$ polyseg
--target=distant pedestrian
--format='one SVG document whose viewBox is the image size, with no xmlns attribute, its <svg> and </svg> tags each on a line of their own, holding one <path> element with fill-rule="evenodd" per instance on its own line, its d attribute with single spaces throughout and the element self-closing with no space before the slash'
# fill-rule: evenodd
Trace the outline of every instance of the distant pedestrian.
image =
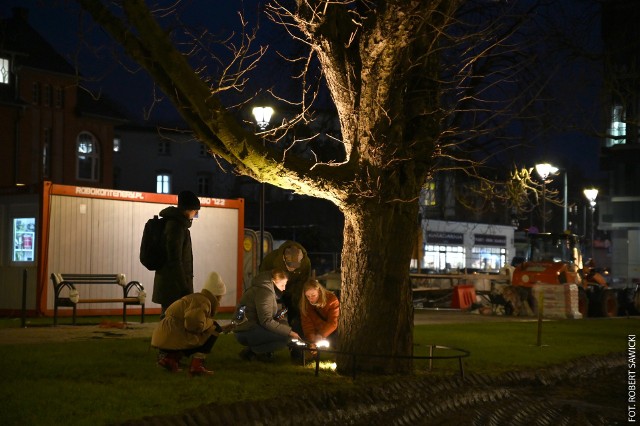
<svg viewBox="0 0 640 426">
<path fill-rule="evenodd" d="M 226 286 L 217 272 L 212 272 L 200 293 L 189 294 L 183 297 L 169 306 L 164 317 L 153 332 L 151 343 L 152 346 L 159 349 L 158 360 L 158 365 L 172 372 L 180 371 L 179 362 L 183 356 L 192 356 L 189 372 L 192 375 L 212 374 L 214 372 L 205 367 L 204 362 L 207 354 L 211 352 L 219 334 L 230 331 L 236 326 L 232 325 L 220 326 L 214 319 L 222 297 L 226 292 Z"/>
<path fill-rule="evenodd" d="M 168 207 L 160 211 L 159 215 L 167 220 L 164 229 L 164 237 L 166 252 L 166 263 L 155 272 L 152 301 L 161 305 L 162 310 L 161 317 L 172 303 L 184 296 L 193 293 L 193 262 L 192 243 L 189 229 L 194 218 L 200 209 L 200 202 L 197 196 L 191 191 L 183 191 L 178 194 L 178 205 Z"/>
<path fill-rule="evenodd" d="M 283 291 L 287 283 L 287 274 L 283 269 L 274 268 L 273 270 L 261 272 L 252 280 L 252 284 L 242 296 L 238 306 L 245 305 L 245 313 L 247 321 L 237 327 L 234 333 L 237 341 L 246 348 L 240 353 L 240 357 L 246 360 L 256 359 L 266 361 L 272 359 L 274 351 L 286 348 L 291 339 L 300 339 L 299 335 L 283 320 L 277 319 L 278 307 L 275 290 Z"/>
</svg>

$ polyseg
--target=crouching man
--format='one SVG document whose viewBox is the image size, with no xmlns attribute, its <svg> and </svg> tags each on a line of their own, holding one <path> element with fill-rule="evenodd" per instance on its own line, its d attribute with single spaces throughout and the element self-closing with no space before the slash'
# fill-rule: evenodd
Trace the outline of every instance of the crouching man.
<svg viewBox="0 0 640 426">
<path fill-rule="evenodd" d="M 153 332 L 151 343 L 152 347 L 159 349 L 157 364 L 171 372 L 180 371 L 179 362 L 183 356 L 192 357 L 189 369 L 190 375 L 198 375 L 213 374 L 212 370 L 205 368 L 204 362 L 206 355 L 210 353 L 220 333 L 231 331 L 234 325 L 230 324 L 224 327 L 220 326 L 214 319 L 222 297 L 226 292 L 226 286 L 217 272 L 212 272 L 200 293 L 189 294 L 171 304 L 167 309 L 164 317 Z"/>
</svg>

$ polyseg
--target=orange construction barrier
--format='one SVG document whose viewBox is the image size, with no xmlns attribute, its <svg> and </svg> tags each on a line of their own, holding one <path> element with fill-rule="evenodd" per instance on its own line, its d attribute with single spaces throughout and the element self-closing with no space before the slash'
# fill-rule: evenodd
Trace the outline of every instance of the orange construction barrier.
<svg viewBox="0 0 640 426">
<path fill-rule="evenodd" d="M 451 304 L 451 308 L 461 309 L 465 309 L 469 308 L 472 304 L 476 302 L 476 296 L 475 289 L 474 285 L 455 285 Z"/>
</svg>

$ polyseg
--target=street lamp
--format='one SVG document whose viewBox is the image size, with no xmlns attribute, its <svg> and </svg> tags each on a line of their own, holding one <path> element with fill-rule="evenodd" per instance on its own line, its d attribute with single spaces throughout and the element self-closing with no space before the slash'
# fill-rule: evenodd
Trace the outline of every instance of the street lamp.
<svg viewBox="0 0 640 426">
<path fill-rule="evenodd" d="M 558 168 L 555 167 L 548 163 L 542 163 L 535 166 L 536 171 L 542 180 L 543 186 L 542 196 L 543 200 L 542 225 L 542 232 L 546 232 L 546 181 L 549 175 L 557 172 Z"/>
<path fill-rule="evenodd" d="M 274 111 L 272 107 L 254 107 L 252 112 L 259 128 L 262 132 L 268 127 L 271 117 Z"/>
<path fill-rule="evenodd" d="M 562 232 L 569 230 L 568 223 L 568 174 L 566 169 L 564 169 L 563 195 L 563 227 Z"/>
<path fill-rule="evenodd" d="M 265 186 L 264 182 L 261 182 L 260 190 L 259 207 L 259 261 L 262 262 L 264 251 L 264 220 L 265 198 Z M 271 107 L 253 107 L 252 113 L 260 130 L 263 131 L 268 127 L 270 119 L 274 111 Z M 264 137 L 262 137 L 263 146 L 264 148 L 265 142 Z"/>
<path fill-rule="evenodd" d="M 594 227 L 595 229 L 594 220 L 594 213 L 596 204 L 596 200 L 598 193 L 598 189 L 592 188 L 587 188 L 589 189 L 584 189 L 583 193 L 589 202 L 590 207 L 591 225 L 591 259 L 594 259 Z"/>
</svg>

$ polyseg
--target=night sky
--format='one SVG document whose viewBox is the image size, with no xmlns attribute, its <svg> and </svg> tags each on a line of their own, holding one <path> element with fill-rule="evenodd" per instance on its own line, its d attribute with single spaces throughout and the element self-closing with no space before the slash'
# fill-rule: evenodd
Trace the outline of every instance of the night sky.
<svg viewBox="0 0 640 426">
<path fill-rule="evenodd" d="M 142 69 L 133 73 L 124 71 L 112 58 L 108 51 L 97 52 L 84 48 L 78 37 L 78 7 L 75 3 L 62 0 L 4 0 L 0 6 L 0 15 L 8 18 L 11 14 L 11 8 L 17 6 L 29 8 L 29 23 L 52 44 L 55 49 L 73 64 L 78 53 L 81 73 L 85 76 L 104 76 L 99 82 L 92 83 L 91 89 L 102 89 L 129 113 L 141 119 L 143 108 L 149 107 L 153 85 Z M 565 131 L 547 135 L 545 139 L 536 142 L 536 146 L 527 151 L 524 158 L 556 162 L 559 167 L 582 170 L 583 176 L 576 179 L 594 179 L 598 174 L 598 158 L 599 140 L 592 136 L 586 136 L 580 131 Z M 193 2 L 199 6 L 188 10 L 185 18 L 190 24 L 205 26 L 220 34 L 228 33 L 237 22 L 237 7 L 244 2 L 237 0 L 209 0 Z M 592 122 L 600 118 L 597 109 L 597 87 L 585 87 L 582 93 L 577 92 L 580 88 L 566 89 L 576 71 L 574 67 L 559 71 L 553 86 L 559 96 L 575 96 L 584 102 L 584 111 L 573 111 L 577 114 L 593 115 L 587 119 Z M 165 101 L 155 107 L 150 121 L 174 120 L 175 112 L 169 102 Z M 104 40 L 106 45 L 107 36 L 100 30 L 92 29 L 92 40 Z M 255 22 L 257 14 L 255 10 L 245 10 L 248 19 Z M 256 7 L 254 1 L 246 1 L 245 7 Z M 594 38 L 599 38 L 599 29 L 594 27 Z M 260 24 L 265 28 L 268 24 L 264 18 Z M 130 63 L 131 70 L 136 70 L 135 64 Z"/>
<path fill-rule="evenodd" d="M 37 31 L 72 65 L 79 64 L 80 73 L 89 80 L 85 84 L 95 93 L 103 91 L 119 104 L 131 115 L 141 120 L 144 116 L 143 110 L 148 109 L 153 97 L 153 83 L 143 70 L 126 58 L 123 58 L 129 69 L 125 69 L 113 59 L 112 51 L 106 49 L 96 50 L 94 46 L 107 46 L 110 50 L 113 44 L 107 34 L 96 28 L 90 28 L 90 37 L 91 49 L 79 36 L 79 7 L 73 1 L 57 0 L 3 0 L 0 5 L 0 15 L 4 18 L 11 16 L 13 7 L 23 7 L 29 9 L 29 23 Z M 242 2 L 233 0 L 208 0 L 204 2 L 194 2 L 202 6 L 195 8 L 186 8 L 183 17 L 191 25 L 208 27 L 217 34 L 226 35 L 233 31 L 238 21 L 236 5 Z M 176 114 L 172 105 L 168 101 L 164 101 L 154 107 L 150 121 L 175 120 Z M 256 15 L 253 10 L 247 10 L 244 14 L 250 18 Z M 156 92 L 156 96 L 162 96 L 161 92 Z"/>
</svg>

